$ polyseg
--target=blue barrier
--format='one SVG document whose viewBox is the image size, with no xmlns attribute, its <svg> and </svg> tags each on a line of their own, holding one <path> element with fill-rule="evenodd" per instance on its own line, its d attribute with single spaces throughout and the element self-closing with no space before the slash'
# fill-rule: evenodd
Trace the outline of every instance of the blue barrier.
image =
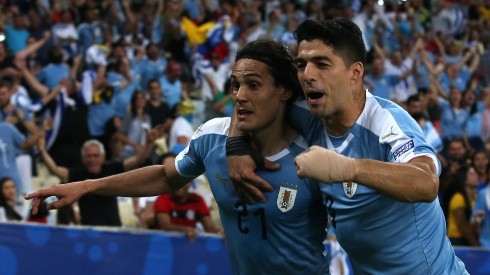
<svg viewBox="0 0 490 275">
<path fill-rule="evenodd" d="M 119 230 L 105 230 L 86 227 L 56 227 L 26 224 L 14 224 L 2 223 L 0 227 L 0 275 L 46 274 L 146 274 L 151 275 L 162 274 L 231 274 L 231 270 L 228 253 L 222 238 L 207 236 L 200 237 L 191 243 L 180 234 L 171 234 L 160 232 L 139 231 L 135 232 Z"/>
<path fill-rule="evenodd" d="M 170 274 L 202 275 L 211 274 L 231 274 L 231 268 L 227 249 L 222 238 L 211 236 L 204 236 L 197 238 L 194 242 L 190 242 L 181 234 L 176 234 L 153 231 L 96 228 L 86 227 L 57 227 L 33 224 L 11 223 L 0 223 L 0 274 L 5 275 L 42 274 L 141 274 L 145 275 Z M 490 250 L 462 248 L 456 247 L 456 253 L 465 263 L 471 275 L 490 274 Z"/>
</svg>

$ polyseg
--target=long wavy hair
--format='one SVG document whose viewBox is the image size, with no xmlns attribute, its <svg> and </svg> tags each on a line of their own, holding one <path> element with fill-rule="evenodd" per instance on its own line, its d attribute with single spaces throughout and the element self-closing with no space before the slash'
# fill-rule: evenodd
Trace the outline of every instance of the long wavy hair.
<svg viewBox="0 0 490 275">
<path fill-rule="evenodd" d="M 15 220 L 19 221 L 23 218 L 17 213 L 13 207 L 8 204 L 5 196 L 3 192 L 3 188 L 6 182 L 11 181 L 13 182 L 13 179 L 8 177 L 4 177 L 0 179 L 0 207 L 3 207 L 5 210 L 7 220 Z"/>
</svg>

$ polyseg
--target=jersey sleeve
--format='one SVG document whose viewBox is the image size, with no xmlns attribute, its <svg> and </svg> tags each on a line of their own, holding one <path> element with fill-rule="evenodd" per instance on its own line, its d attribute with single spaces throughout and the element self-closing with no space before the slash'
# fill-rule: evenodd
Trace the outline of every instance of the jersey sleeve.
<svg viewBox="0 0 490 275">
<path fill-rule="evenodd" d="M 399 163 L 406 163 L 416 157 L 425 156 L 432 159 L 439 174 L 441 170 L 440 162 L 437 157 L 435 149 L 429 144 L 420 126 L 407 112 L 400 108 L 390 109 L 391 118 L 387 120 L 380 134 L 380 142 L 389 145 L 390 149 L 390 153 L 387 161 Z"/>
<path fill-rule="evenodd" d="M 176 156 L 175 164 L 177 171 L 181 176 L 188 177 L 195 177 L 199 176 L 205 172 L 205 166 L 204 162 L 206 158 L 213 157 L 212 153 L 216 148 L 225 144 L 231 118 L 228 117 L 216 118 L 209 121 L 199 127 L 194 133 L 188 146 Z"/>
</svg>

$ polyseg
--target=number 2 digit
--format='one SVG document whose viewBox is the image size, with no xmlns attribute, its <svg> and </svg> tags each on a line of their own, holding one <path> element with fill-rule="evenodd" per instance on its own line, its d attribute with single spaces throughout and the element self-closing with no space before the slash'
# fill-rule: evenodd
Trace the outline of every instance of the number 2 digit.
<svg viewBox="0 0 490 275">
<path fill-rule="evenodd" d="M 247 205 L 241 202 L 242 201 L 237 201 L 235 204 L 235 208 L 237 211 L 237 224 L 238 228 L 241 233 L 246 235 L 250 232 L 249 228 L 245 226 L 243 226 L 242 222 L 242 218 L 248 216 L 248 212 Z M 255 211 L 251 214 L 255 217 L 260 216 L 261 228 L 261 236 L 263 240 L 267 240 L 267 232 L 266 219 L 265 210 L 264 208 L 260 208 Z"/>
</svg>

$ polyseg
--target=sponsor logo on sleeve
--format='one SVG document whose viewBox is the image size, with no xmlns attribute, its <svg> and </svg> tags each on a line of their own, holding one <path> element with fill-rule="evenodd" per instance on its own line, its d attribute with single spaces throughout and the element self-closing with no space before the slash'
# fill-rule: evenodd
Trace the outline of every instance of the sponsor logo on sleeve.
<svg viewBox="0 0 490 275">
<path fill-rule="evenodd" d="M 413 140 L 410 140 L 397 149 L 393 154 L 394 155 L 394 159 L 397 160 L 399 157 L 413 148 L 414 148 L 414 144 Z"/>
</svg>

